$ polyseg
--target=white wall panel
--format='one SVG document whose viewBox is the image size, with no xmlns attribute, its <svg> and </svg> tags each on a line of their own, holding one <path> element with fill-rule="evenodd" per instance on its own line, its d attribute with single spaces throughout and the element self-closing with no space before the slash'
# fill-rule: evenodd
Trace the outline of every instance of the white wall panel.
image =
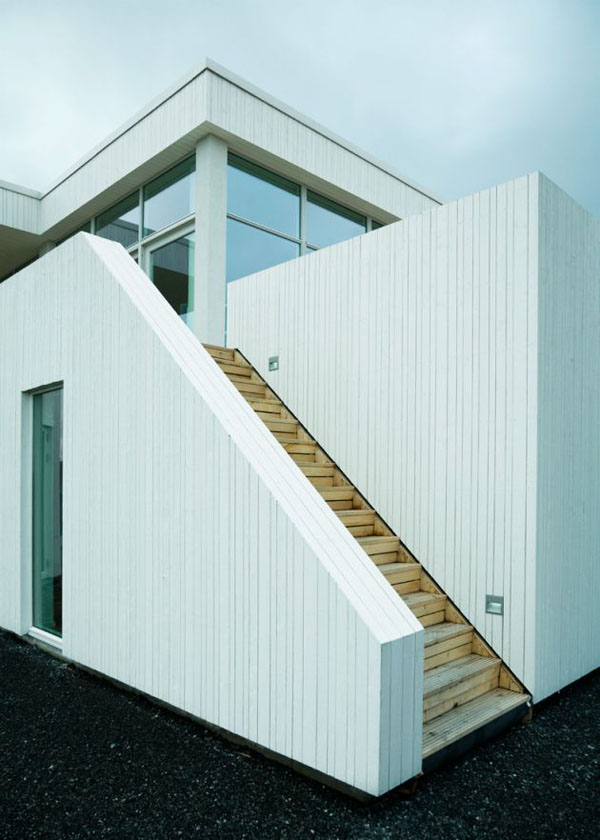
<svg viewBox="0 0 600 840">
<path fill-rule="evenodd" d="M 541 695 L 549 694 L 600 665 L 600 436 L 600 224 L 546 178 L 541 178 L 540 209 L 539 451 L 538 532 L 536 651 L 536 682 Z"/>
<path fill-rule="evenodd" d="M 391 589 L 335 515 L 166 302 L 119 245 L 80 233 L 0 286 L 0 625 L 16 632 L 27 632 L 30 618 L 27 590 L 31 567 L 26 538 L 31 520 L 25 483 L 30 469 L 28 434 L 20 435 L 29 402 L 25 391 L 64 381 L 64 653 L 73 659 L 279 753 L 365 791 L 380 793 L 414 775 L 420 767 L 423 646 L 421 625 Z"/>
<path fill-rule="evenodd" d="M 38 232 L 39 218 L 40 195 L 8 183 L 0 182 L 0 225 L 34 234 Z"/>
<path fill-rule="evenodd" d="M 228 343 L 240 348 L 375 507 L 530 690 L 534 691 L 537 363 L 537 175 L 528 176 L 230 284 L 228 295 Z M 487 615 L 484 608 L 486 593 L 505 596 L 505 617 Z M 279 372 L 268 373 L 268 356 L 279 354 Z"/>
</svg>

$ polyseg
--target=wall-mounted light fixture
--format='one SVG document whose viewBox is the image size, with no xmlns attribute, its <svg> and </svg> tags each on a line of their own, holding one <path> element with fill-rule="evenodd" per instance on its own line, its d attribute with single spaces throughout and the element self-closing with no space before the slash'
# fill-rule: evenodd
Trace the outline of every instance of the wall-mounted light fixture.
<svg viewBox="0 0 600 840">
<path fill-rule="evenodd" d="M 486 597 L 486 613 L 498 615 L 503 615 L 504 609 L 504 596 L 499 596 L 487 594 Z"/>
</svg>

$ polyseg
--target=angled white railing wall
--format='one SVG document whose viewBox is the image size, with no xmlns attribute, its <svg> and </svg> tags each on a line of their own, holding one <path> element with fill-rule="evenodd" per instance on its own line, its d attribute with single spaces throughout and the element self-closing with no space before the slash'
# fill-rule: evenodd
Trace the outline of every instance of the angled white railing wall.
<svg viewBox="0 0 600 840">
<path fill-rule="evenodd" d="M 1 395 L 0 434 L 0 625 L 21 634 L 29 628 L 27 585 L 31 571 L 26 538 L 30 519 L 22 486 L 28 475 L 27 434 L 21 435 L 29 390 L 64 381 L 64 516 L 63 549 L 64 655 L 286 757 L 369 793 L 382 793 L 420 770 L 423 643 L 421 627 L 286 453 L 125 251 L 118 244 L 80 234 L 0 286 Z"/>
</svg>

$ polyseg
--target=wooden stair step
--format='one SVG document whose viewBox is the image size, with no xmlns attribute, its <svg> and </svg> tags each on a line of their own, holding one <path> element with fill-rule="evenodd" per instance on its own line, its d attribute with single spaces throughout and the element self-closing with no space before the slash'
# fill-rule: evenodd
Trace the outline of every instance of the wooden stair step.
<svg viewBox="0 0 600 840">
<path fill-rule="evenodd" d="M 315 462 L 315 463 L 303 465 L 300 468 L 305 475 L 310 476 L 334 476 L 335 466 L 332 462 Z"/>
<path fill-rule="evenodd" d="M 354 487 L 350 486 L 338 486 L 334 487 L 321 488 L 320 492 L 323 497 L 332 508 L 337 511 L 344 510 L 352 510 L 355 491 Z"/>
<path fill-rule="evenodd" d="M 376 564 L 394 562 L 398 560 L 413 563 L 415 560 L 404 547 L 397 536 L 391 535 L 387 536 L 369 536 L 358 540 L 363 548 Z"/>
<path fill-rule="evenodd" d="M 276 407 L 275 411 L 254 411 L 264 422 L 271 421 L 278 421 L 281 419 L 288 419 L 286 418 L 282 418 L 282 414 L 281 407 Z"/>
<path fill-rule="evenodd" d="M 337 515 L 350 532 L 356 537 L 362 537 L 372 535 L 374 531 L 375 513 L 373 510 L 365 509 L 351 509 L 353 510 L 336 511 Z"/>
<path fill-rule="evenodd" d="M 441 623 L 445 620 L 445 609 L 447 601 L 447 595 L 419 591 L 402 597 L 409 608 L 425 627 L 432 624 Z"/>
<path fill-rule="evenodd" d="M 458 624 L 450 622 L 442 622 L 425 628 L 424 635 L 424 667 L 426 671 L 430 669 L 470 654 L 473 635 L 473 626 L 466 624 Z"/>
<path fill-rule="evenodd" d="M 215 360 L 220 359 L 233 362 L 235 359 L 235 350 L 230 348 L 226 348 L 209 344 L 203 344 L 204 347 Z"/>
<path fill-rule="evenodd" d="M 292 438 L 286 442 L 281 441 L 281 436 L 277 436 L 283 447 L 293 460 L 299 464 L 306 464 L 315 463 L 316 444 L 313 442 L 300 440 L 296 438 Z"/>
<path fill-rule="evenodd" d="M 252 397 L 248 397 L 248 402 L 256 413 L 264 413 L 281 415 L 281 413 L 283 406 L 281 402 L 277 400 L 272 400 L 264 399 L 266 400 L 255 399 Z"/>
<path fill-rule="evenodd" d="M 427 671 L 424 678 L 424 704 L 423 708 L 424 722 L 433 719 L 499 686 L 500 659 L 470 654 L 461 658 Z"/>
<path fill-rule="evenodd" d="M 228 377 L 235 376 L 250 379 L 253 373 L 253 369 L 251 366 L 244 364 L 240 364 L 221 359 L 216 359 L 217 363 L 223 371 Z"/>
<path fill-rule="evenodd" d="M 266 386 L 259 382 L 251 381 L 245 378 L 239 377 L 230 377 L 230 379 L 236 387 L 239 392 L 247 398 L 250 396 L 264 399 L 266 396 Z"/>
<path fill-rule="evenodd" d="M 299 423 L 295 420 L 280 418 L 273 418 L 271 419 L 265 419 L 264 422 L 271 431 L 276 432 L 283 432 L 289 435 L 297 434 Z"/>
<path fill-rule="evenodd" d="M 395 562 L 397 563 L 384 564 L 378 566 L 379 571 L 384 575 L 390 584 L 395 585 L 412 582 L 420 583 L 421 574 L 421 566 L 417 563 L 409 563 Z"/>
<path fill-rule="evenodd" d="M 392 553 L 397 553 L 400 546 L 400 541 L 398 537 L 394 536 L 371 536 L 359 539 L 359 543 L 365 551 L 375 562 L 379 562 L 376 558 L 380 555 L 388 555 Z M 386 560 L 382 560 L 381 562 L 387 562 Z"/>
<path fill-rule="evenodd" d="M 330 462 L 321 463 L 316 462 L 308 464 L 298 464 L 298 466 L 315 487 L 319 488 L 333 485 L 335 469 L 334 465 Z"/>
<path fill-rule="evenodd" d="M 443 715 L 425 723 L 423 731 L 423 755 L 424 759 L 486 725 L 505 714 L 516 709 L 520 706 L 524 707 L 530 698 L 528 694 L 522 694 L 499 688 L 496 688 L 450 711 Z"/>
</svg>

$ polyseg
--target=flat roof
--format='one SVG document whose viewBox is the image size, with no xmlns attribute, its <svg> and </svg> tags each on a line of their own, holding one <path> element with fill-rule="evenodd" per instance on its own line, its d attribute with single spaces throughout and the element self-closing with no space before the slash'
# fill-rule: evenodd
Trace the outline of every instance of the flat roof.
<svg viewBox="0 0 600 840">
<path fill-rule="evenodd" d="M 347 150 L 368 163 L 431 199 L 441 204 L 443 200 L 432 192 L 389 165 L 371 155 L 361 148 L 351 143 L 310 118 L 299 112 L 210 59 L 206 58 L 202 63 L 189 71 L 112 132 L 58 177 L 42 192 L 0 181 L 0 186 L 34 198 L 43 198 L 59 186 L 71 176 L 138 123 L 199 76 L 207 70 L 245 91 L 267 104 Z"/>
</svg>

